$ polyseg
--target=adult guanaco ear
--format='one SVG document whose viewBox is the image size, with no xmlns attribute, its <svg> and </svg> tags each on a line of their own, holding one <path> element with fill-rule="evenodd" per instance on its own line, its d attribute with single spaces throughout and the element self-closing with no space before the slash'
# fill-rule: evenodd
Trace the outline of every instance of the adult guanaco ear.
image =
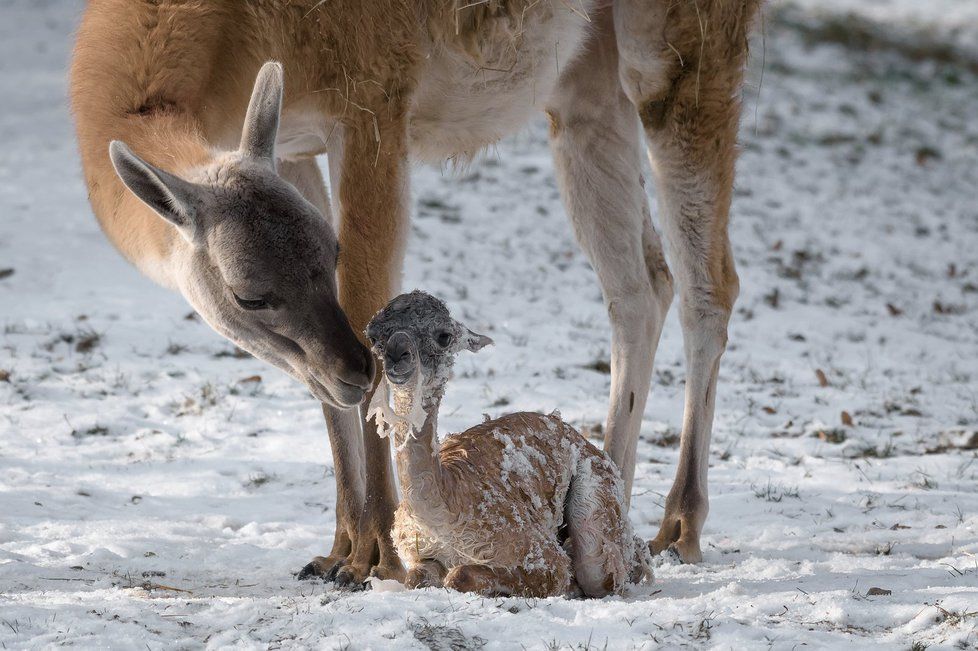
<svg viewBox="0 0 978 651">
<path fill-rule="evenodd" d="M 470 331 L 467 328 L 463 337 L 463 344 L 466 349 L 472 352 L 477 352 L 486 346 L 494 344 L 494 342 L 490 337 Z"/>
<path fill-rule="evenodd" d="M 184 237 L 192 243 L 197 240 L 199 234 L 197 212 L 201 199 L 201 189 L 192 183 L 152 165 L 134 154 L 124 142 L 112 141 L 109 147 L 110 158 L 117 174 L 128 189 L 159 215 L 176 226 Z"/>
<path fill-rule="evenodd" d="M 239 151 L 247 157 L 265 162 L 275 168 L 274 146 L 278 131 L 284 85 L 284 75 L 282 65 L 277 62 L 266 62 L 257 75 L 246 116 Z"/>
</svg>

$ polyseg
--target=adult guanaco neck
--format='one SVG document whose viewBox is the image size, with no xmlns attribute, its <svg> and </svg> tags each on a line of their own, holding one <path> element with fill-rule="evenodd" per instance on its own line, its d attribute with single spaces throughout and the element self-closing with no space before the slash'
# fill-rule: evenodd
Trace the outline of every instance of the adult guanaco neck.
<svg viewBox="0 0 978 651">
<path fill-rule="evenodd" d="M 191 254 L 191 247 L 172 224 L 163 219 L 125 187 L 115 172 L 109 154 L 109 144 L 113 139 L 123 140 L 141 157 L 152 164 L 192 181 L 194 171 L 212 162 L 215 156 L 199 131 L 197 122 L 191 115 L 166 107 L 156 107 L 143 114 L 113 115 L 100 120 L 84 114 L 91 109 L 82 101 L 75 104 L 83 169 L 89 190 L 89 199 L 102 229 L 116 248 L 133 264 L 157 283 L 179 290 L 179 267 L 183 256 Z"/>
</svg>

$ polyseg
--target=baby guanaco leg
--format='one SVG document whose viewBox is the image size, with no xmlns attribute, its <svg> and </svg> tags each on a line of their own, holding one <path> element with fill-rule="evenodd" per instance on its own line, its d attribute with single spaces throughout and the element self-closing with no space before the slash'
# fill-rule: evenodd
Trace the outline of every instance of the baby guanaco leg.
<svg viewBox="0 0 978 651">
<path fill-rule="evenodd" d="M 488 596 L 506 596 L 510 595 L 541 598 L 565 594 L 569 591 L 571 581 L 568 557 L 554 540 L 546 543 L 540 559 L 534 562 L 534 569 L 515 567 L 502 568 L 482 565 L 463 565 L 452 568 L 445 577 L 444 586 L 461 592 L 472 592 Z"/>
<path fill-rule="evenodd" d="M 600 597 L 619 592 L 631 576 L 634 563 L 633 537 L 623 511 L 621 495 L 621 481 L 616 477 L 610 461 L 596 452 L 589 454 L 585 451 L 578 463 L 569 488 L 565 509 L 568 538 L 565 547 L 571 558 L 575 582 L 586 597 Z"/>
<path fill-rule="evenodd" d="M 417 562 L 409 567 L 404 583 L 407 588 L 412 589 L 430 587 L 441 587 L 446 574 L 445 566 L 437 560 L 428 559 Z"/>
</svg>

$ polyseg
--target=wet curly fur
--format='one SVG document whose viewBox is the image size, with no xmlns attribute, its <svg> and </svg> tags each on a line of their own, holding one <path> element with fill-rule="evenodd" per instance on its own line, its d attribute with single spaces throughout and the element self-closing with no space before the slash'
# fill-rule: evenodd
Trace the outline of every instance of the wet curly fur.
<svg viewBox="0 0 978 651">
<path fill-rule="evenodd" d="M 419 399 L 424 407 L 425 421 L 418 432 L 406 421 L 396 425 L 397 464 L 403 493 L 392 532 L 395 547 L 409 568 L 408 585 L 440 585 L 487 594 L 516 594 L 539 597 L 575 593 L 596 597 L 622 592 L 626 585 L 650 575 L 648 547 L 634 536 L 625 511 L 622 481 L 614 463 L 556 414 L 516 413 L 488 421 L 449 437 L 439 447 L 436 432 L 437 411 L 455 354 L 479 337 L 450 317 L 443 303 L 420 291 L 397 297 L 372 320 L 366 331 L 387 372 L 391 363 L 384 343 L 404 334 L 414 343 L 410 353 L 419 381 L 394 384 L 394 412 L 408 415 Z M 449 346 L 439 345 L 439 334 L 454 333 Z"/>
</svg>

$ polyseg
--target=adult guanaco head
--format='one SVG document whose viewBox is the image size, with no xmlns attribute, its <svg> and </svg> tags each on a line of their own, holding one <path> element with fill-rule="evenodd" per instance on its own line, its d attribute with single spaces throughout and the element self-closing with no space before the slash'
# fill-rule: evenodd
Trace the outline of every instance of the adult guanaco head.
<svg viewBox="0 0 978 651">
<path fill-rule="evenodd" d="M 247 352 L 278 367 L 305 383 L 318 400 L 344 409 L 360 403 L 370 387 L 375 369 L 371 354 L 356 336 L 338 302 L 336 280 L 338 244 L 335 232 L 324 216 L 276 171 L 275 145 L 283 96 L 283 71 L 278 63 L 266 63 L 256 78 L 238 150 L 215 155 L 214 161 L 182 178 L 145 162 L 120 141 L 112 141 L 109 152 L 116 171 L 128 189 L 174 227 L 189 245 L 182 247 L 177 281 L 183 294 L 208 324 Z"/>
</svg>

